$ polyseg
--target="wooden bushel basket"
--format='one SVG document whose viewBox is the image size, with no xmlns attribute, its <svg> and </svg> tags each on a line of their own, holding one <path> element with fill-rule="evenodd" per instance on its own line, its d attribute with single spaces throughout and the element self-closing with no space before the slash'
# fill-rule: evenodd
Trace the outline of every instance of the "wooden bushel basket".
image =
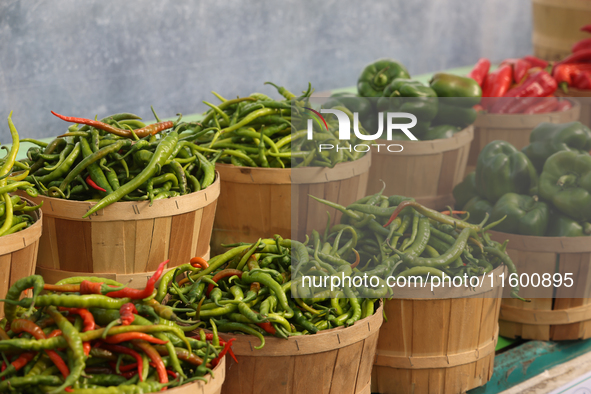
<svg viewBox="0 0 591 394">
<path fill-rule="evenodd" d="M 131 278 L 130 287 L 144 288 L 147 280 L 163 260 L 170 259 L 167 269 L 186 263 L 194 256 L 209 257 L 209 245 L 217 201 L 220 191 L 219 174 L 215 182 L 205 190 L 177 197 L 155 201 L 150 208 L 149 201 L 127 202 L 116 202 L 85 219 L 81 218 L 95 203 L 67 200 L 40 196 L 31 200 L 37 203 L 43 202 L 43 235 L 40 241 L 37 266 L 37 272 L 50 284 L 67 277 L 93 275 L 109 278 L 126 284 Z"/>
<path fill-rule="evenodd" d="M 496 241 L 509 240 L 507 252 L 516 264 L 519 274 L 530 274 L 543 272 L 572 273 L 575 286 L 585 294 L 585 298 L 565 298 L 566 295 L 572 294 L 572 290 L 553 286 L 541 288 L 535 293 L 543 292 L 544 298 L 533 298 L 529 304 L 513 299 L 503 299 L 499 321 L 500 335 L 511 338 L 520 337 L 524 339 L 547 340 L 570 340 L 591 338 L 591 237 L 536 237 L 502 233 L 491 231 L 491 238 Z"/>
<path fill-rule="evenodd" d="M 501 140 L 509 142 L 519 150 L 530 144 L 530 135 L 532 130 L 542 122 L 559 123 L 566 123 L 579 120 L 582 111 L 580 103 L 571 99 L 573 105 L 570 109 L 560 112 L 553 112 L 541 114 L 499 114 L 479 113 L 474 124 L 474 139 L 471 146 L 468 162 L 468 168 L 473 169 L 476 165 L 478 156 L 484 147 L 489 143 L 496 140 Z"/>
<path fill-rule="evenodd" d="M 588 127 L 591 127 L 591 90 L 584 90 L 568 87 L 568 93 L 564 93 L 561 89 L 557 89 L 556 94 L 557 96 L 574 98 L 575 102 L 579 103 L 580 107 L 580 115 L 578 120 L 582 123 Z M 577 100 L 577 98 L 581 98 L 581 100 Z M 591 37 L 591 35 L 588 36 Z"/>
<path fill-rule="evenodd" d="M 212 239 L 215 254 L 223 249 L 215 250 L 219 245 L 240 242 L 255 242 L 262 237 L 273 237 L 276 233 L 285 238 L 297 238 L 292 232 L 292 228 L 297 228 L 301 236 L 313 229 L 325 228 L 327 219 L 326 210 L 331 212 L 332 223 L 336 223 L 340 217 L 340 212 L 316 202 L 310 198 L 309 194 L 345 205 L 349 204 L 366 195 L 368 171 L 372 160 L 369 153 L 358 160 L 338 164 L 334 168 L 312 167 L 293 169 L 281 169 L 240 167 L 224 164 L 215 164 L 221 178 L 221 193 L 216 214 Z"/>
<path fill-rule="evenodd" d="M 367 193 L 372 194 L 380 191 L 383 185 L 382 180 L 386 185 L 384 195 L 395 195 L 412 196 L 420 203 L 434 209 L 442 209 L 454 203 L 452 192 L 454 186 L 462 181 L 465 173 L 470 145 L 474 136 L 473 127 L 469 127 L 457 133 L 452 138 L 426 141 L 395 141 L 377 140 L 374 144 L 386 144 L 399 143 L 404 149 L 400 152 L 395 153 L 389 152 L 382 146 L 379 153 L 377 147 L 372 146 L 372 164 L 370 169 Z"/>
<path fill-rule="evenodd" d="M 437 298 L 396 298 L 385 301 L 384 309 L 387 319 L 380 331 L 372 375 L 372 392 L 383 394 L 421 394 L 426 393 L 449 394 L 457 394 L 486 384 L 492 377 L 495 351 L 499 331 L 497 322 L 501 303 L 502 289 L 500 279 L 492 288 L 487 275 L 484 284 L 473 291 L 465 288 L 435 289 L 434 293 Z M 416 297 L 419 290 L 427 297 L 431 293 L 429 288 L 403 290 Z M 504 266 L 500 266 L 491 272 L 497 276 L 507 271 Z M 406 297 L 398 288 L 397 296 Z"/>
<path fill-rule="evenodd" d="M 316 333 L 312 335 L 294 336 L 287 340 L 274 337 L 266 338 L 266 345 L 258 351 L 253 348 L 259 344 L 259 340 L 252 336 L 237 334 L 220 334 L 224 339 L 237 338 L 232 347 L 239 362 L 237 365 L 231 358 L 227 362 L 227 378 L 222 388 L 222 394 L 297 394 L 301 393 L 312 394 L 370 394 L 371 369 L 375 354 L 379 331 L 383 321 L 383 309 L 381 305 L 371 317 L 359 321 L 347 328 L 341 327 Z"/>
<path fill-rule="evenodd" d="M 42 234 L 43 218 L 41 210 L 27 213 L 36 220 L 33 225 L 21 231 L 8 235 L 0 237 L 0 273 L 0 297 L 4 298 L 8 290 L 17 280 L 34 274 L 39 246 L 39 240 Z M 0 306 L 0 318 L 4 316 L 4 302 Z M 36 205 L 21 197 L 21 200 L 26 200 L 30 206 Z"/>
<path fill-rule="evenodd" d="M 557 61 L 562 59 L 571 53 L 572 45 L 581 39 L 589 37 L 588 33 L 580 31 L 581 27 L 590 23 L 591 19 L 591 3 L 587 0 L 532 0 L 533 22 L 533 30 L 532 38 L 535 55 L 543 59 L 553 61 Z"/>
<path fill-rule="evenodd" d="M 214 378 L 212 378 L 211 374 L 206 375 L 207 382 L 198 380 L 182 386 L 166 390 L 168 394 L 221 394 L 222 386 L 225 380 L 226 374 L 226 357 L 225 355 L 214 369 L 213 367 Z"/>
</svg>

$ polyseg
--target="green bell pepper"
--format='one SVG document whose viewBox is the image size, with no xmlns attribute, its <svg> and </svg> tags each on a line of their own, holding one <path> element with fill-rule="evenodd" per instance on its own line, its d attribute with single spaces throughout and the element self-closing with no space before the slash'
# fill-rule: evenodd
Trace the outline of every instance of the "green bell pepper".
<svg viewBox="0 0 591 394">
<path fill-rule="evenodd" d="M 478 83 L 474 79 L 445 73 L 435 73 L 430 82 L 430 87 L 436 92 L 438 97 L 452 97 L 457 98 L 449 102 L 450 105 L 466 107 L 471 107 L 480 103 L 482 95 L 482 90 Z"/>
<path fill-rule="evenodd" d="M 477 195 L 477 191 L 475 181 L 475 172 L 473 171 L 465 176 L 464 180 L 460 183 L 456 185 L 453 189 L 452 193 L 455 200 L 455 209 L 463 209 L 467 202 Z"/>
<path fill-rule="evenodd" d="M 581 154 L 570 151 L 561 151 L 549 157 L 544 166 L 540 179 L 539 192 L 541 197 L 552 202 L 558 210 L 567 215 L 578 220 L 587 221 L 591 220 L 591 156 L 585 153 Z"/>
<path fill-rule="evenodd" d="M 432 120 L 436 115 L 438 110 L 437 95 L 434 90 L 418 81 L 403 78 L 399 78 L 392 81 L 383 91 L 383 97 L 379 98 L 377 104 L 378 112 L 406 112 L 415 115 L 419 121 L 428 122 Z"/>
<path fill-rule="evenodd" d="M 570 237 L 587 236 L 591 235 L 591 223 L 587 222 L 581 224 L 569 217 L 555 210 L 550 212 L 550 219 L 546 235 L 557 237 L 563 236 Z"/>
<path fill-rule="evenodd" d="M 470 213 L 467 222 L 474 224 L 479 224 L 484 220 L 486 213 L 490 214 L 493 208 L 492 204 L 488 201 L 478 196 L 475 196 L 466 203 L 462 210 Z"/>
<path fill-rule="evenodd" d="M 580 153 L 591 151 L 591 130 L 580 122 L 571 122 L 562 124 L 550 123 L 541 123 L 530 133 L 530 144 L 522 149 L 522 152 L 526 154 L 529 158 L 538 172 L 541 173 L 546 160 L 555 153 L 565 150 Z"/>
<path fill-rule="evenodd" d="M 477 116 L 477 112 L 474 108 L 469 108 L 453 105 L 449 105 L 454 102 L 449 99 L 441 99 L 440 97 L 438 107 L 438 112 L 436 116 L 432 121 L 432 125 L 451 125 L 464 128 L 474 123 Z"/>
<path fill-rule="evenodd" d="M 531 162 L 526 155 L 516 149 L 514 146 L 507 142 L 498 140 L 493 141 L 486 145 L 479 155 L 476 168 L 475 183 L 479 194 L 492 203 L 496 203 L 496 201 L 504 195 L 511 192 L 519 194 L 528 194 L 532 195 L 537 193 L 538 179 L 537 173 Z"/>
<path fill-rule="evenodd" d="M 544 236 L 548 227 L 549 217 L 549 208 L 547 204 L 538 200 L 537 196 L 521 195 L 514 193 L 507 193 L 500 198 L 494 206 L 490 214 L 490 221 L 495 222 L 505 217 L 505 219 L 494 228 L 494 230 L 509 233 L 536 236 Z"/>
<path fill-rule="evenodd" d="M 366 66 L 359 77 L 357 83 L 358 93 L 360 97 L 381 97 L 383 91 L 390 82 L 397 78 L 411 78 L 406 68 L 400 63 L 392 59 L 380 59 Z"/>
<path fill-rule="evenodd" d="M 450 125 L 440 125 L 438 126 L 430 127 L 428 131 L 424 133 L 421 139 L 424 140 L 428 140 L 443 139 L 450 138 L 462 128 Z"/>
</svg>

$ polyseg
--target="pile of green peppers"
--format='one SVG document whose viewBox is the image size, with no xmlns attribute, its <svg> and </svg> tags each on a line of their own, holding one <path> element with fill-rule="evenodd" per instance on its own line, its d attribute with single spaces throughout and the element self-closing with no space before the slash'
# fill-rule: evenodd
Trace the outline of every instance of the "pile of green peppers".
<svg viewBox="0 0 591 394">
<path fill-rule="evenodd" d="M 346 207 L 329 201 L 313 198 L 343 213 L 340 224 L 327 228 L 322 242 L 318 241 L 318 234 L 312 234 L 313 245 L 308 248 L 310 253 L 327 262 L 340 265 L 350 264 L 354 259 L 360 261 L 359 266 L 353 269 L 353 275 L 366 275 L 381 278 L 378 285 L 373 288 L 357 289 L 365 296 L 373 296 L 386 297 L 384 279 L 389 276 L 408 276 L 438 277 L 443 278 L 444 274 L 452 278 L 478 276 L 488 273 L 503 263 L 511 274 L 516 272 L 515 266 L 505 251 L 506 246 L 491 240 L 486 231 L 502 223 L 503 218 L 487 225 L 488 215 L 478 224 L 472 224 L 451 215 L 453 212 L 442 213 L 428 208 L 407 197 L 399 196 L 385 197 L 380 193 L 363 198 Z M 325 254 L 328 248 L 321 243 L 333 238 L 337 240 L 332 250 L 332 255 Z M 512 288 L 511 296 L 518 298 L 519 286 Z"/>
<path fill-rule="evenodd" d="M 166 388 L 176 387 L 198 380 L 208 381 L 207 376 L 216 379 L 212 370 L 228 352 L 231 356 L 231 340 L 226 342 L 215 334 L 207 334 L 201 329 L 197 335 L 189 336 L 188 331 L 199 330 L 200 323 L 186 322 L 179 324 L 179 318 L 169 309 L 153 300 L 157 292 L 152 285 L 143 290 L 129 289 L 124 285 L 109 279 L 93 277 L 79 277 L 67 278 L 53 285 L 46 284 L 41 276 L 34 275 L 17 280 L 6 295 L 4 310 L 6 317 L 0 321 L 0 352 L 2 367 L 0 373 L 0 392 L 37 393 L 63 393 L 84 394 L 121 393 L 136 394 L 157 392 Z M 21 292 L 33 288 L 32 297 L 21 299 Z M 146 289 L 152 295 L 143 299 Z"/>
<path fill-rule="evenodd" d="M 564 124 L 542 123 L 533 130 L 530 136 L 530 144 L 519 151 L 509 143 L 504 141 L 493 141 L 486 146 L 479 155 L 475 172 L 467 175 L 463 182 L 456 186 L 453 192 L 456 202 L 456 208 L 469 212 L 470 216 L 469 221 L 476 224 L 488 213 L 493 221 L 505 216 L 505 220 L 497 226 L 494 230 L 510 233 L 535 236 L 565 236 L 574 237 L 591 235 L 591 157 L 588 152 L 591 148 L 591 130 L 578 121 Z"/>
<path fill-rule="evenodd" d="M 215 94 L 222 102 L 217 105 L 204 101 L 211 109 L 204 114 L 204 118 L 201 122 L 203 129 L 209 131 L 198 139 L 202 147 L 209 149 L 208 157 L 217 158 L 218 162 L 237 166 L 282 168 L 316 166 L 333 168 L 338 163 L 357 160 L 366 153 L 353 151 L 351 147 L 359 139 L 355 137 L 349 141 L 340 141 L 338 137 L 338 121 L 335 116 L 325 115 L 326 124 L 322 123 L 310 108 L 309 98 L 313 92 L 310 84 L 301 96 L 296 96 L 285 88 L 266 82 L 276 87 L 283 100 L 275 100 L 262 93 L 254 93 L 246 97 L 227 100 Z M 307 119 L 313 119 L 313 139 L 307 139 Z M 346 107 L 339 107 L 353 122 L 353 115 Z M 332 149 L 319 150 L 321 144 L 333 145 Z"/>
<path fill-rule="evenodd" d="M 261 239 L 253 244 L 236 244 L 224 254 L 212 258 L 198 270 L 190 264 L 182 266 L 162 279 L 160 286 L 161 291 L 156 298 L 161 299 L 179 315 L 187 319 L 200 319 L 212 332 L 239 332 L 258 337 L 260 341 L 255 350 L 264 347 L 266 335 L 287 339 L 291 336 L 310 334 L 340 326 L 350 326 L 359 320 L 373 315 L 377 306 L 376 301 L 382 295 L 360 299 L 356 288 L 345 287 L 308 294 L 300 274 L 353 275 L 353 269 L 349 263 L 333 267 L 330 261 L 323 262 L 320 258 L 315 258 L 305 244 L 277 236 L 273 239 Z M 179 280 L 179 274 L 186 272 L 187 276 Z M 330 247 L 336 249 L 338 241 Z"/>
<path fill-rule="evenodd" d="M 449 138 L 475 121 L 477 113 L 473 107 L 479 103 L 482 95 L 481 87 L 473 79 L 450 74 L 440 73 L 434 75 L 428 86 L 411 78 L 405 67 L 394 59 L 379 59 L 365 67 L 358 79 L 357 94 L 338 93 L 332 96 L 322 107 L 333 108 L 338 105 L 347 107 L 353 112 L 358 112 L 360 121 L 369 134 L 373 134 L 378 128 L 378 113 L 397 112 L 411 113 L 417 117 L 417 125 L 410 131 L 420 140 L 429 140 Z M 401 131 L 393 132 L 393 139 L 408 140 L 408 136 Z M 409 122 L 405 119 L 402 123 Z"/>
<path fill-rule="evenodd" d="M 215 178 L 215 165 L 204 156 L 209 150 L 194 143 L 197 138 L 205 133 L 197 123 L 171 122 L 161 122 L 146 126 L 137 115 L 124 113 L 108 116 L 100 121 L 78 118 L 61 117 L 76 124 L 69 127 L 67 132 L 48 143 L 32 140 L 26 140 L 38 145 L 27 150 L 27 159 L 21 160 L 21 164 L 31 168 L 25 180 L 41 194 L 57 198 L 97 202 L 85 217 L 117 201 L 152 201 L 183 195 L 201 190 L 212 184 Z"/>
</svg>

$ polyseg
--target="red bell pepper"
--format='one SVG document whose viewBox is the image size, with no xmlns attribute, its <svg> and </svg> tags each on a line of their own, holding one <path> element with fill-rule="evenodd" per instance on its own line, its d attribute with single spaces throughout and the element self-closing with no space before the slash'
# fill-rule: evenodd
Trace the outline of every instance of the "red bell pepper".
<svg viewBox="0 0 591 394">
<path fill-rule="evenodd" d="M 584 71 L 591 71 L 591 64 L 585 63 L 573 63 L 571 64 L 560 64 L 555 66 L 553 71 L 553 75 L 559 87 L 566 93 L 568 90 L 568 86 L 572 86 L 574 82 L 574 78 L 580 73 Z"/>
<path fill-rule="evenodd" d="M 490 68 L 490 63 L 489 59 L 485 58 L 480 58 L 471 71 L 468 75 L 468 77 L 473 79 L 482 87 L 484 80 L 487 75 Z"/>
<path fill-rule="evenodd" d="M 519 83 L 525 76 L 527 72 L 532 66 L 528 61 L 521 59 L 505 59 L 501 64 L 501 66 L 506 65 L 510 65 L 513 69 L 513 79 L 515 83 Z"/>
<path fill-rule="evenodd" d="M 529 55 L 525 55 L 522 59 L 530 63 L 532 67 L 538 67 L 544 69 L 550 64 L 546 61 L 542 59 Z"/>
<path fill-rule="evenodd" d="M 554 93 L 557 87 L 557 84 L 554 78 L 544 70 L 540 70 L 526 79 L 524 83 L 509 90 L 503 97 L 511 97 L 515 98 L 530 97 L 545 97 Z M 497 102 L 490 110 L 491 113 L 506 113 L 510 108 L 516 104 L 519 100 L 504 99 Z"/>
<path fill-rule="evenodd" d="M 581 71 L 574 77 L 572 86 L 578 89 L 588 90 L 591 89 L 591 72 L 589 71 Z"/>
<path fill-rule="evenodd" d="M 550 112 L 555 111 L 559 103 L 556 97 L 546 98 L 534 104 L 528 108 L 522 113 L 526 114 L 537 114 Z"/>
<path fill-rule="evenodd" d="M 506 110 L 506 114 L 516 114 L 521 113 L 536 103 L 543 100 L 545 98 L 537 97 L 527 97 L 523 98 L 520 98 L 514 101 L 514 104 Z"/>
<path fill-rule="evenodd" d="M 500 67 L 495 71 L 487 75 L 483 83 L 483 87 L 482 88 L 483 92 L 482 97 L 502 97 L 509 89 L 511 85 L 513 78 L 513 71 L 511 67 L 506 65 Z"/>
<path fill-rule="evenodd" d="M 591 33 L 591 24 L 587 24 L 589 25 L 585 25 L 580 28 L 580 31 L 588 32 Z"/>
</svg>

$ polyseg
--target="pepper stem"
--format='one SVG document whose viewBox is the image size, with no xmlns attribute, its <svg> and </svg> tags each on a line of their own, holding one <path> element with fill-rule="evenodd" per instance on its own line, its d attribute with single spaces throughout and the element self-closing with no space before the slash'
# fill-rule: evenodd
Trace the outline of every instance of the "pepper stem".
<svg viewBox="0 0 591 394">
<path fill-rule="evenodd" d="M 374 85 L 380 87 L 385 86 L 388 82 L 388 77 L 384 74 L 389 68 L 389 66 L 381 70 L 377 73 L 373 80 Z"/>
<path fill-rule="evenodd" d="M 576 183 L 577 179 L 577 176 L 572 174 L 568 174 L 570 175 L 564 175 L 559 178 L 557 182 L 557 185 L 562 187 L 566 186 L 570 186 Z"/>
</svg>

